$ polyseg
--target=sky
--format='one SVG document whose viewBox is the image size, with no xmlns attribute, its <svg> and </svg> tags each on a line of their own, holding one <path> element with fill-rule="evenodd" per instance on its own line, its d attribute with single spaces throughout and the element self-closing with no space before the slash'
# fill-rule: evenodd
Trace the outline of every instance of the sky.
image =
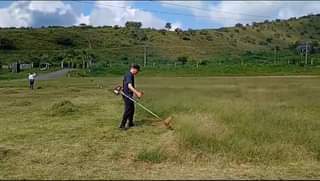
<svg viewBox="0 0 320 181">
<path fill-rule="evenodd" d="M 189 29 L 217 28 L 224 27 L 233 26 L 237 23 L 248 24 L 265 20 L 286 19 L 293 17 L 298 17 L 310 14 L 320 14 L 320 1 L 38 1 L 6 1 L 0 0 L 0 27 L 32 27 L 51 26 L 55 25 L 60 26 L 69 26 L 78 25 L 82 23 L 94 26 L 112 26 L 116 25 L 123 26 L 128 21 L 137 21 L 142 22 L 143 27 L 150 27 L 158 29 L 164 28 L 166 23 L 170 22 L 172 26 L 171 31 L 176 28 Z"/>
</svg>

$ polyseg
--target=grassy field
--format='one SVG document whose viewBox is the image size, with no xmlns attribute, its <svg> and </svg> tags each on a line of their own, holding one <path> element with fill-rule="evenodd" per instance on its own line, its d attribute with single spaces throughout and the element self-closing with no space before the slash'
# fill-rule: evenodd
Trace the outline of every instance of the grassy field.
<svg viewBox="0 0 320 181">
<path fill-rule="evenodd" d="M 113 95 L 109 89 L 121 82 L 121 77 L 107 78 L 73 78 L 38 82 L 36 91 L 27 90 L 27 82 L 22 80 L 0 81 L 0 179 L 148 179 L 195 179 L 232 178 L 299 179 L 320 178 L 320 83 L 320 77 L 187 77 L 183 78 L 171 77 L 146 77 L 140 76 L 135 84 L 146 92 L 143 102 L 163 117 L 174 116 L 174 130 L 166 129 L 149 115 L 138 108 L 136 116 L 136 127 L 123 132 L 117 129 L 123 108 L 121 98 Z"/>
</svg>

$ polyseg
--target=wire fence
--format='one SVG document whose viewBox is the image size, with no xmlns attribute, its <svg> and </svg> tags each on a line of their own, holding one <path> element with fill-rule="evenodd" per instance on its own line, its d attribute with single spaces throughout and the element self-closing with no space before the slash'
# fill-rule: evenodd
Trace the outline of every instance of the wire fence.
<svg viewBox="0 0 320 181">
<path fill-rule="evenodd" d="M 0 51 L 0 65 L 6 67 L 11 63 L 32 63 L 36 67 L 44 63 L 49 63 L 53 66 L 63 68 L 67 67 L 72 68 L 87 68 L 95 66 L 108 67 L 119 67 L 128 66 L 133 63 L 137 63 L 150 68 L 167 68 L 165 67 L 181 68 L 210 66 L 227 65 L 286 65 L 309 66 L 316 66 L 320 65 L 320 55 L 310 53 L 308 54 L 295 52 L 286 50 L 284 51 L 255 52 L 247 51 L 245 53 L 237 54 L 228 53 L 228 47 L 223 45 L 218 49 L 223 51 L 216 53 L 210 49 L 215 50 L 216 47 L 206 47 L 206 50 L 193 46 L 170 46 L 166 47 L 139 45 L 134 46 L 101 48 L 99 49 L 75 49 L 53 50 L 22 50 Z"/>
</svg>

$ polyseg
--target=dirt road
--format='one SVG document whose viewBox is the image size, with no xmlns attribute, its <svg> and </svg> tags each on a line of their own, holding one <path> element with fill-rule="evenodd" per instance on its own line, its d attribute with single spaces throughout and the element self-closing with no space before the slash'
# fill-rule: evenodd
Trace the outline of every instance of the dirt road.
<svg viewBox="0 0 320 181">
<path fill-rule="evenodd" d="M 56 79 L 66 76 L 66 75 L 68 72 L 74 70 L 72 69 L 61 69 L 63 70 L 59 70 L 57 71 L 44 74 L 40 74 L 36 79 L 37 80 L 47 80 Z"/>
</svg>

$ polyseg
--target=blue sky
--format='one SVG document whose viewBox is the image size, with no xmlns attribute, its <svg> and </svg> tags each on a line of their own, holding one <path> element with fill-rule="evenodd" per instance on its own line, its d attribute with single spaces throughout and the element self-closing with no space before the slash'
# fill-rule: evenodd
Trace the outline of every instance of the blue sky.
<svg viewBox="0 0 320 181">
<path fill-rule="evenodd" d="M 5 27 L 16 26 L 14 27 L 31 26 L 35 27 L 53 25 L 70 26 L 85 23 L 95 26 L 110 25 L 118 25 L 123 26 L 126 21 L 141 21 L 144 27 L 163 28 L 166 22 L 172 23 L 173 29 L 177 27 L 185 29 L 217 28 L 225 26 L 232 26 L 238 23 L 251 23 L 254 21 L 262 21 L 266 19 L 272 20 L 277 18 L 282 19 L 286 19 L 292 17 L 297 17 L 313 13 L 314 14 L 320 13 L 320 1 L 223 1 L 128 1 L 84 1 L 80 2 L 72 1 L 0 1 L 0 26 Z"/>
</svg>

